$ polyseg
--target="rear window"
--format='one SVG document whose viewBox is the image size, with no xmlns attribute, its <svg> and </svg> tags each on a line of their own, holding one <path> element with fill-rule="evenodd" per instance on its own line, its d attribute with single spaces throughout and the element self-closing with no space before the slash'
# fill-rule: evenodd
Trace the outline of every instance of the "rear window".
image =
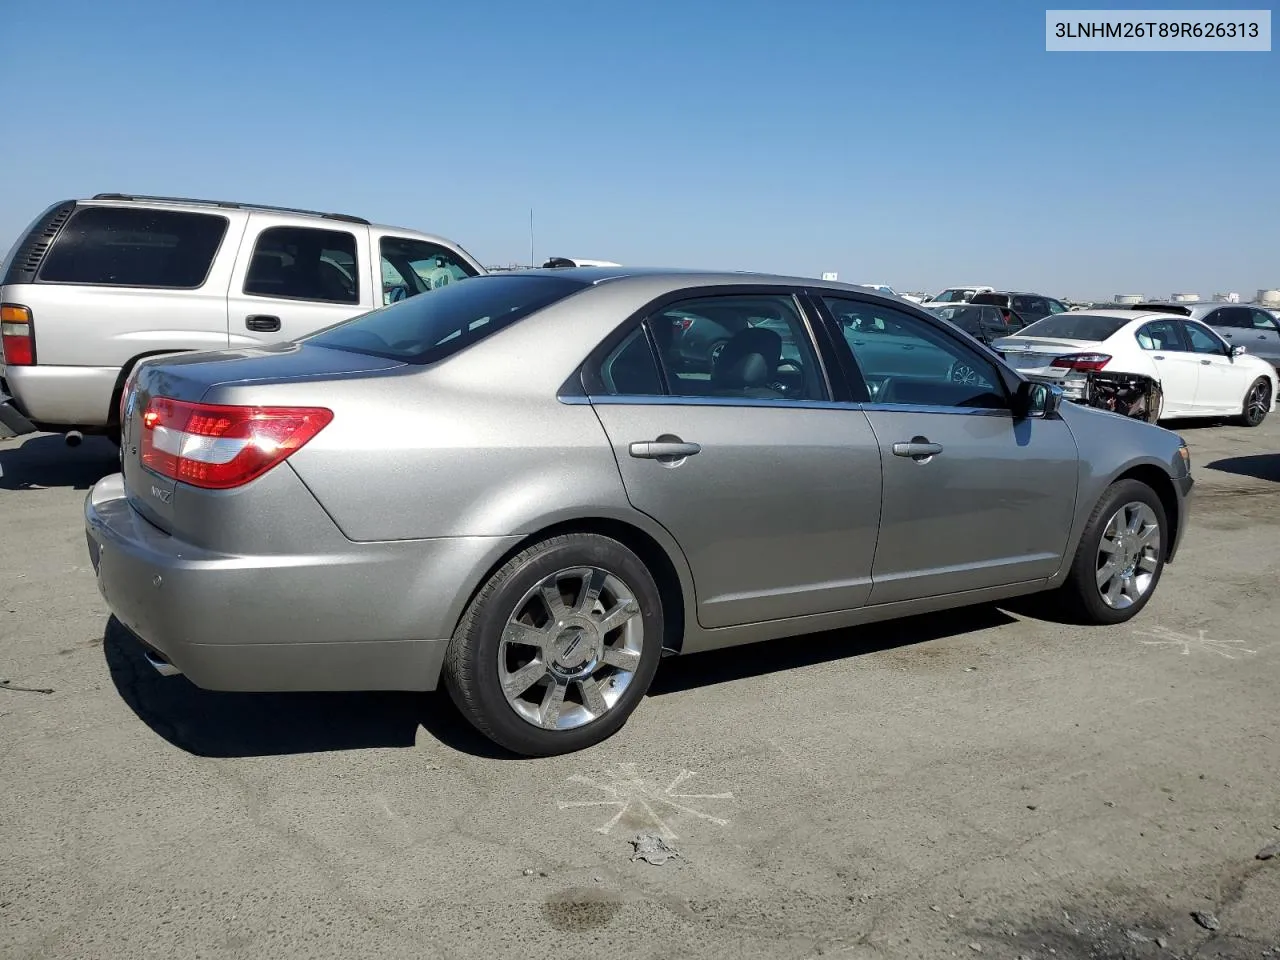
<svg viewBox="0 0 1280 960">
<path fill-rule="evenodd" d="M 971 303 L 980 304 L 987 304 L 1002 307 L 1010 307 L 1010 298 L 1007 294 L 985 293 L 976 293 L 970 300 Z"/>
<path fill-rule="evenodd" d="M 934 308 L 930 305 L 932 312 L 963 330 L 972 334 L 980 332 L 982 316 L 982 310 L 980 306 L 959 305 L 938 307 Z"/>
<path fill-rule="evenodd" d="M 1130 317 L 1115 318 L 1077 312 L 1070 312 L 1047 317 L 1031 324 L 1019 331 L 1019 336 L 1044 337 L 1091 341 L 1101 341 L 1109 338 L 1134 319 Z"/>
<path fill-rule="evenodd" d="M 196 289 L 204 284 L 229 224 L 225 216 L 186 212 L 116 207 L 85 207 L 77 211 L 65 225 L 44 261 L 37 279 L 41 282 L 171 289 Z"/>
<path fill-rule="evenodd" d="M 331 326 L 301 340 L 315 345 L 421 364 L 432 363 L 461 351 L 500 330 L 588 286 L 581 281 L 555 276 L 510 275 L 476 277 L 465 283 L 449 284 L 427 296 L 415 296 Z"/>
</svg>

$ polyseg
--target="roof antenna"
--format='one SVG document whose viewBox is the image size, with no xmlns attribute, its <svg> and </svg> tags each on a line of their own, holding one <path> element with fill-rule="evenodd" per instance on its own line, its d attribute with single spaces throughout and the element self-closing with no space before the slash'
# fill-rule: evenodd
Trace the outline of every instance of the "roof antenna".
<svg viewBox="0 0 1280 960">
<path fill-rule="evenodd" d="M 534 236 L 534 212 L 531 206 L 530 213 L 530 269 L 537 268 L 535 253 Z"/>
</svg>

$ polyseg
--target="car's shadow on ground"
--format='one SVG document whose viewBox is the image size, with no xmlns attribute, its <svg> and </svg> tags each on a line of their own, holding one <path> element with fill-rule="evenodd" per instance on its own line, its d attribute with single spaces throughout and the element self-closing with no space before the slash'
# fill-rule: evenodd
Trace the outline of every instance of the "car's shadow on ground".
<svg viewBox="0 0 1280 960">
<path fill-rule="evenodd" d="M 250 757 L 374 748 L 414 746 L 419 726 L 448 746 L 465 753 L 491 757 L 511 756 L 472 729 L 444 695 L 388 692 L 316 693 L 227 693 L 202 690 L 182 676 L 162 677 L 148 664 L 135 637 L 112 616 L 105 629 L 103 647 L 110 676 L 124 701 L 155 733 L 186 752 L 205 757 Z"/>
<path fill-rule="evenodd" d="M 1206 464 L 1205 468 L 1246 477 L 1280 483 L 1280 452 L 1223 458 Z"/>
<path fill-rule="evenodd" d="M 517 758 L 478 733 L 459 714 L 443 690 L 430 694 L 385 692 L 327 693 L 221 693 L 199 689 L 182 676 L 162 677 L 148 664 L 135 637 L 113 617 L 106 626 L 103 647 L 109 673 L 122 699 L 153 732 L 188 753 L 209 757 L 248 757 L 389 747 L 413 747 L 420 727 L 450 749 L 476 756 L 506 759 Z M 1016 622 L 997 608 L 988 606 L 916 617 L 851 630 L 835 631 L 755 644 L 664 661 L 649 691 L 652 697 L 874 653 Z"/>
<path fill-rule="evenodd" d="M 14 439 L 0 441 L 0 490 L 20 490 L 50 488 L 67 488 L 86 490 L 103 477 L 119 470 L 118 448 L 108 439 L 101 437 L 86 437 L 80 447 L 68 447 L 61 435 L 32 435 L 24 442 Z"/>
<path fill-rule="evenodd" d="M 994 606 L 985 605 L 899 619 L 860 627 L 785 638 L 669 659 L 664 662 L 650 688 L 650 695 L 658 696 L 880 652 L 1014 623 L 1015 619 Z"/>
</svg>

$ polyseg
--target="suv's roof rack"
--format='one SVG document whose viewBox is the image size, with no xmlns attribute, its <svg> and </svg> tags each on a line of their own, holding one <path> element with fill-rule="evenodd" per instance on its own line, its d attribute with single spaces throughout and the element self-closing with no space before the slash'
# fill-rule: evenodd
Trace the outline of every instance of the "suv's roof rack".
<svg viewBox="0 0 1280 960">
<path fill-rule="evenodd" d="M 115 193 L 98 193 L 92 199 L 99 200 L 150 201 L 204 205 L 235 209 L 257 210 L 300 214 L 365 225 L 371 224 L 367 219 L 350 215 L 271 205 L 231 201 L 222 201 L 193 198 Z"/>
</svg>

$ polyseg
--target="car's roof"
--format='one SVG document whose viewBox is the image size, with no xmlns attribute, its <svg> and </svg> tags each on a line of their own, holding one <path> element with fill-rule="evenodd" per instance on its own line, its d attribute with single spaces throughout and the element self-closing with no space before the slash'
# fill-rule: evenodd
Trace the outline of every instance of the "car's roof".
<svg viewBox="0 0 1280 960">
<path fill-rule="evenodd" d="M 398 225 L 375 223 L 361 217 L 347 214 L 277 206 L 250 202 L 113 193 L 101 193 L 90 197 L 77 199 L 76 204 L 86 206 L 107 206 L 149 209 L 172 209 L 196 212 L 208 212 L 212 209 L 239 209 L 251 212 L 263 212 L 287 219 L 295 219 L 301 222 L 334 222 L 367 225 L 379 231 L 393 232 L 431 241 L 456 246 L 456 242 L 442 236 Z"/>
<path fill-rule="evenodd" d="M 543 276 L 576 279 L 587 285 L 609 283 L 646 282 L 655 286 L 667 281 L 672 290 L 688 287 L 732 285 L 777 285 L 860 293 L 892 301 L 911 302 L 881 292 L 873 287 L 837 281 L 825 281 L 817 278 L 749 271 L 736 271 L 648 266 L 596 266 L 582 267 L 541 268 L 510 273 L 504 276 Z"/>
</svg>

